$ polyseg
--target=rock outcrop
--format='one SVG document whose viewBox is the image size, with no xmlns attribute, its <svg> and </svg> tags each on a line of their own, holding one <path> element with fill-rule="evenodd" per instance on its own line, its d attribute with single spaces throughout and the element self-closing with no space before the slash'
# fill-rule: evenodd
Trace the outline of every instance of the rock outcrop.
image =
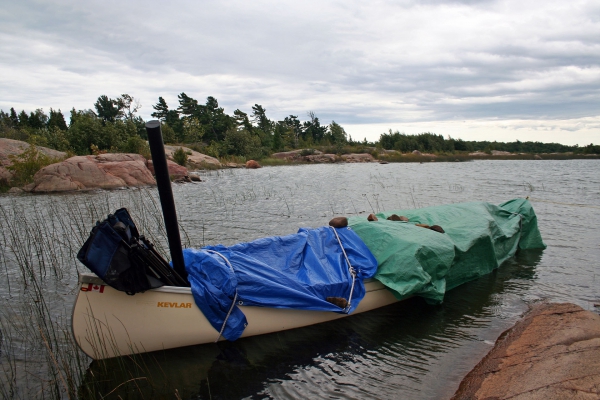
<svg viewBox="0 0 600 400">
<path fill-rule="evenodd" d="M 32 192 L 57 192 L 100 188 L 105 189 L 111 189 L 128 186 L 138 186 L 155 185 L 155 180 L 147 167 L 145 158 L 137 154 L 122 154 L 108 153 L 96 156 L 75 156 L 61 162 L 53 164 L 43 168 L 34 175 L 34 182 L 28 189 Z"/>
<path fill-rule="evenodd" d="M 335 154 L 316 154 L 312 155 L 309 155 L 304 157 L 305 160 L 309 162 L 320 163 L 333 163 L 337 161 L 336 156 Z"/>
<path fill-rule="evenodd" d="M 373 162 L 374 158 L 371 154 L 367 153 L 353 153 L 351 154 L 342 155 L 341 157 L 343 161 L 350 163 L 372 162 Z"/>
<path fill-rule="evenodd" d="M 4 138 L 0 138 L 0 180 L 10 180 L 13 174 L 6 168 L 12 164 L 11 156 L 17 156 L 19 155 L 29 148 L 30 144 L 22 141 Z M 36 146 L 41 153 L 49 157 L 59 159 L 64 159 L 67 155 L 67 153 L 40 146 Z"/>
<path fill-rule="evenodd" d="M 491 351 L 463 380 L 453 399 L 600 399 L 600 316 L 575 305 L 568 304 L 542 304 L 535 307 L 512 328 L 502 334 Z"/>
<path fill-rule="evenodd" d="M 287 151 L 289 152 L 283 152 L 273 153 L 270 157 L 292 161 L 300 160 L 301 158 L 302 149 L 297 149 L 299 150 Z"/>
<path fill-rule="evenodd" d="M 187 164 L 190 170 L 194 170 L 212 168 L 221 168 L 221 163 L 216 158 L 197 152 L 186 147 L 178 146 L 165 145 L 165 153 L 168 159 L 173 160 L 173 153 L 181 147 L 188 155 Z"/>
<path fill-rule="evenodd" d="M 15 156 L 20 154 L 24 152 L 30 145 L 26 142 L 10 139 L 4 138 L 0 138 L 0 165 L 5 166 L 11 165 L 10 156 Z M 48 148 L 40 146 L 36 146 L 39 151 L 49 157 L 54 158 L 64 158 L 67 154 L 63 152 Z"/>
<path fill-rule="evenodd" d="M 169 173 L 170 177 L 174 180 L 180 179 L 186 176 L 188 176 L 188 172 L 187 168 L 180 165 L 170 160 L 167 160 L 167 166 Z M 153 163 L 153 160 L 148 160 L 147 163 L 147 167 L 153 176 L 155 174 Z"/>
</svg>

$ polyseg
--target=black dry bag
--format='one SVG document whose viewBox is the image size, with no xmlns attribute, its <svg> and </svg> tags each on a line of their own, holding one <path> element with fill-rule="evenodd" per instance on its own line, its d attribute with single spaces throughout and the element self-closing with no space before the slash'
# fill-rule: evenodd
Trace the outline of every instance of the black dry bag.
<svg viewBox="0 0 600 400">
<path fill-rule="evenodd" d="M 126 208 L 121 208 L 108 216 L 105 220 L 96 224 L 87 240 L 77 254 L 77 258 L 108 285 L 118 290 L 133 294 L 162 286 L 166 284 L 174 286 L 189 286 L 168 264 L 155 250 L 152 244 L 140 235 Z"/>
</svg>

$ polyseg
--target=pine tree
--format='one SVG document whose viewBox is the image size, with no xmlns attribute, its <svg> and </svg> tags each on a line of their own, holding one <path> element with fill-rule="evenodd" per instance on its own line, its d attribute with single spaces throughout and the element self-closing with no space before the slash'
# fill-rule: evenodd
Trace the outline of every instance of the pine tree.
<svg viewBox="0 0 600 400">
<path fill-rule="evenodd" d="M 163 97 L 158 97 L 158 102 L 155 106 L 154 104 L 152 109 L 157 110 L 150 115 L 164 122 L 169 114 L 169 109 L 167 104 Z"/>
<path fill-rule="evenodd" d="M 29 126 L 29 117 L 25 111 L 23 110 L 19 113 L 18 120 L 18 124 L 19 128 L 28 128 Z"/>
<path fill-rule="evenodd" d="M 123 115 L 122 110 L 122 105 L 116 100 L 108 98 L 106 95 L 101 95 L 97 101 L 94 105 L 96 109 L 98 117 L 99 117 L 105 122 L 114 122 Z"/>
<path fill-rule="evenodd" d="M 61 130 L 66 130 L 68 129 L 64 116 L 61 111 L 62 110 L 54 111 L 51 107 L 50 111 L 50 115 L 47 123 L 47 127 L 50 129 L 54 127 L 55 127 Z"/>
<path fill-rule="evenodd" d="M 188 116 L 190 117 L 195 115 L 198 111 L 199 106 L 198 105 L 198 101 L 188 96 L 183 92 L 178 96 L 180 105 L 178 108 L 179 113 L 184 116 Z"/>
<path fill-rule="evenodd" d="M 16 112 L 14 108 L 11 107 L 10 112 L 10 119 L 12 123 L 12 127 L 15 128 L 19 125 L 19 119 Z"/>
</svg>

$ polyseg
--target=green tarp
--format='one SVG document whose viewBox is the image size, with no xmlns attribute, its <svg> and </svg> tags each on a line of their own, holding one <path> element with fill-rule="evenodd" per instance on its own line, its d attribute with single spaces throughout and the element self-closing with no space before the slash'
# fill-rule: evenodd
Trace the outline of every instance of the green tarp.
<svg viewBox="0 0 600 400">
<path fill-rule="evenodd" d="M 545 248 L 537 224 L 537 218 L 529 202 L 525 199 L 514 199 L 498 206 L 482 202 L 463 203 L 409 210 L 396 210 L 376 214 L 378 221 L 369 222 L 365 216 L 349 218 L 349 224 L 365 243 L 378 261 L 378 269 L 375 278 L 389 288 L 400 299 L 415 295 L 423 297 L 430 303 L 440 303 L 446 291 L 490 272 L 516 253 L 517 249 Z M 440 225 L 446 233 L 440 233 L 414 224 Z M 385 220 L 392 214 L 409 217 L 409 222 Z"/>
</svg>

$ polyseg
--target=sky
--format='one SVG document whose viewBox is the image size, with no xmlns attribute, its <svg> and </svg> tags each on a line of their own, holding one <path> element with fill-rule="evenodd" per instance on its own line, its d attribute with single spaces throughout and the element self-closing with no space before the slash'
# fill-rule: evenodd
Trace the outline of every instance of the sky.
<svg viewBox="0 0 600 400">
<path fill-rule="evenodd" d="M 61 109 L 66 116 L 71 108 L 90 109 L 101 94 L 115 98 L 126 92 L 141 102 L 140 115 L 148 121 L 159 96 L 164 97 L 171 109 L 178 107 L 177 96 L 181 91 L 203 103 L 207 96 L 213 96 L 230 116 L 236 108 L 251 114 L 253 104 L 262 104 L 271 120 L 281 120 L 292 113 L 305 121 L 312 110 L 323 124 L 336 120 L 354 140 L 374 141 L 390 130 L 408 134 L 428 132 L 469 140 L 556 142 L 571 145 L 600 144 L 600 1 L 531 0 L 319 1 L 211 1 L 140 1 L 4 0 L 0 9 L 0 110 Z"/>
</svg>

